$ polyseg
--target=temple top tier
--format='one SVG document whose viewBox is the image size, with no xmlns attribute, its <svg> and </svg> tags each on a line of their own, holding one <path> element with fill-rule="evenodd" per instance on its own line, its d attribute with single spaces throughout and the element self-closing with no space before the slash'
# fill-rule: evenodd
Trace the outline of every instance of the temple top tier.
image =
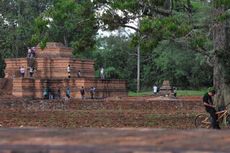
<svg viewBox="0 0 230 153">
<path fill-rule="evenodd" d="M 49 42 L 45 45 L 47 46 L 43 49 L 38 45 L 37 44 L 36 51 L 36 55 L 38 58 L 47 57 L 69 57 L 69 59 L 72 55 L 72 53 L 73 49 L 68 47 L 66 47 L 61 43 L 53 42 Z"/>
</svg>

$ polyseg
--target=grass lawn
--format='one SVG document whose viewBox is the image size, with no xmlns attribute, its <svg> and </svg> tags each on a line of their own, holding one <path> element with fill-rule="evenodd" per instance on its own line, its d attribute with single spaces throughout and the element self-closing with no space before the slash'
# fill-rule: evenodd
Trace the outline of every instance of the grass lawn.
<svg viewBox="0 0 230 153">
<path fill-rule="evenodd" d="M 200 90 L 177 90 L 177 96 L 203 96 L 204 93 L 207 92 L 207 89 L 202 89 Z M 142 91 L 138 93 L 134 92 L 131 92 L 131 91 L 127 94 L 130 96 L 148 96 L 152 95 L 152 91 Z"/>
<path fill-rule="evenodd" d="M 177 95 L 180 96 L 203 96 L 206 91 L 207 93 L 207 89 L 203 89 L 199 90 L 178 90 Z"/>
</svg>

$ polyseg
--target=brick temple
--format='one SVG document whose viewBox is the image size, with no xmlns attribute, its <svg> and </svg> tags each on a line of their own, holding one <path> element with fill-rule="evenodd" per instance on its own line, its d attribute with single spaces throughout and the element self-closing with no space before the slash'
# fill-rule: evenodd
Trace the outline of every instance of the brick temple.
<svg viewBox="0 0 230 153">
<path fill-rule="evenodd" d="M 65 97 L 67 88 L 70 88 L 71 97 L 80 98 L 80 88 L 83 86 L 86 92 L 86 97 L 90 97 L 89 91 L 91 87 L 95 87 L 96 89 L 95 97 L 99 98 L 103 98 L 117 96 L 127 96 L 127 84 L 125 80 L 109 79 L 105 79 L 95 78 L 94 60 L 72 58 L 72 53 L 73 49 L 66 47 L 61 43 L 50 42 L 46 44 L 46 48 L 42 49 L 38 46 L 36 48 L 36 58 L 15 58 L 5 59 L 6 66 L 5 71 L 5 78 L 13 79 L 12 95 L 19 97 L 43 98 L 43 91 L 47 88 L 51 89 L 51 93 L 55 95 L 59 90 L 61 94 L 61 97 Z M 26 70 L 24 78 L 20 76 L 19 68 L 23 66 Z M 32 77 L 29 74 L 29 67 L 34 67 L 35 69 L 34 73 Z M 71 68 L 70 77 L 69 79 L 67 69 L 69 64 Z M 79 71 L 81 74 L 80 76 L 76 76 Z"/>
</svg>

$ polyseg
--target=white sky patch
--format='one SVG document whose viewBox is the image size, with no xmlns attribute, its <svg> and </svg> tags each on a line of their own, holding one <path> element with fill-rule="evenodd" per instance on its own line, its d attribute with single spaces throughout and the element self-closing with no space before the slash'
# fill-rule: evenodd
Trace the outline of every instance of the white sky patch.
<svg viewBox="0 0 230 153">
<path fill-rule="evenodd" d="M 119 29 L 111 31 L 107 30 L 99 29 L 98 32 L 98 36 L 101 37 L 108 37 L 114 35 L 116 36 L 121 35 L 129 37 L 132 34 L 136 32 L 134 29 L 130 28 L 124 28 L 120 27 Z M 105 12 L 106 14 L 106 11 L 110 11 L 111 7 L 108 5 L 104 5 L 97 9 L 95 14 L 96 16 L 96 18 L 100 18 Z M 131 26 L 132 27 L 137 28 L 138 26 L 138 21 L 137 19 L 135 20 L 131 20 L 127 25 Z M 111 12 L 112 14 L 115 13 L 122 17 L 125 17 L 124 13 L 120 10 L 115 10 L 115 12 Z M 104 24 L 102 23 L 101 23 L 102 25 Z M 133 14 L 128 14 L 131 15 Z M 90 0 L 92 1 L 94 0 Z M 112 9 L 111 11 L 113 11 Z"/>
<path fill-rule="evenodd" d="M 43 20 L 51 22 L 53 21 L 53 18 L 45 16 L 44 18 L 43 16 Z"/>
<path fill-rule="evenodd" d="M 103 37 L 116 36 L 120 36 L 118 35 L 122 36 L 120 35 L 128 37 L 136 32 L 137 31 L 132 30 L 134 29 L 126 28 L 119 28 L 121 29 L 111 31 L 107 30 L 105 30 L 99 29 L 98 32 L 97 31 L 99 37 Z"/>
</svg>

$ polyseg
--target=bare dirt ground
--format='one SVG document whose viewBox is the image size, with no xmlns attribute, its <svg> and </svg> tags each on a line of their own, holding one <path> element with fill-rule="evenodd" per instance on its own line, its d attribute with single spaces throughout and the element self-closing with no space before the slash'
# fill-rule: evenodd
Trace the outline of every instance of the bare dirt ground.
<svg viewBox="0 0 230 153">
<path fill-rule="evenodd" d="M 196 115 L 204 110 L 201 101 L 201 97 L 180 97 L 176 99 L 172 99 L 163 97 L 155 97 L 151 96 L 139 97 L 114 98 L 99 100 L 94 100 L 88 99 L 86 100 L 74 99 L 66 101 L 64 100 L 43 100 L 21 99 L 5 95 L 0 98 L 0 125 L 3 127 L 56 127 L 65 128 L 88 127 L 99 127 L 97 128 L 106 127 L 143 127 L 166 128 L 177 128 L 181 129 L 194 128 L 194 119 Z"/>
<path fill-rule="evenodd" d="M 230 134 L 227 128 L 219 131 L 208 129 L 194 129 L 194 119 L 196 115 L 204 111 L 200 97 L 179 97 L 175 99 L 160 97 L 147 96 L 143 97 L 129 97 L 123 98 L 119 97 L 100 100 L 93 100 L 89 99 L 83 100 L 78 99 L 64 100 L 38 100 L 16 98 L 6 94 L 0 97 L 0 153 L 95 153 L 229 153 Z"/>
</svg>

